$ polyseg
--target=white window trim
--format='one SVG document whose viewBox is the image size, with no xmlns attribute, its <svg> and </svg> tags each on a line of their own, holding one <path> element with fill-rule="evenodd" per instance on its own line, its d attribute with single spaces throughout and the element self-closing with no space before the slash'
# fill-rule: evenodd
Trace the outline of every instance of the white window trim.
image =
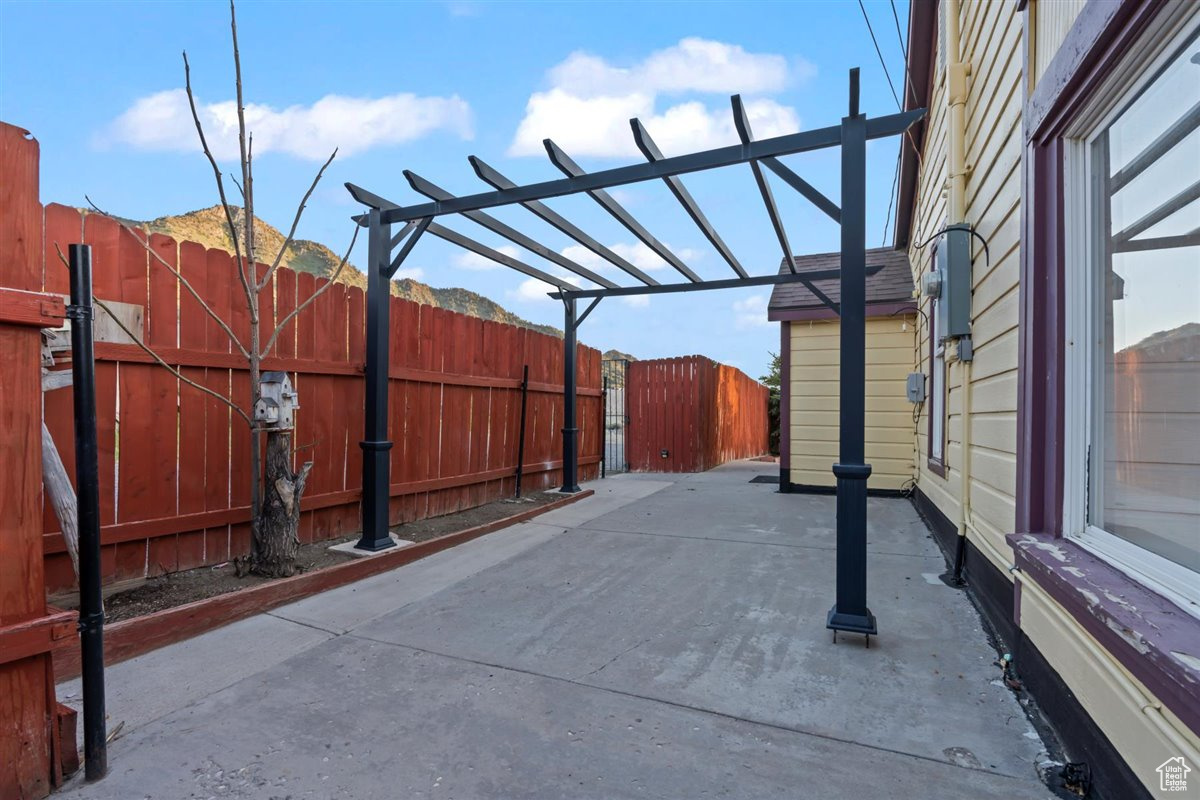
<svg viewBox="0 0 1200 800">
<path fill-rule="evenodd" d="M 1105 87 L 1090 114 L 1080 115 L 1090 121 L 1087 130 L 1064 142 L 1064 200 L 1066 297 L 1064 302 L 1065 358 L 1064 409 L 1081 409 L 1083 413 L 1064 413 L 1064 473 L 1063 532 L 1068 538 L 1148 588 L 1174 602 L 1191 615 L 1200 617 L 1200 574 L 1093 525 L 1087 521 L 1087 478 L 1093 413 L 1095 337 L 1090 327 L 1097 294 L 1097 271 L 1091 268 L 1095 237 L 1090 236 L 1087 216 L 1091 207 L 1092 144 L 1125 107 L 1125 102 L 1148 84 L 1176 51 L 1200 28 L 1200 13 L 1191 13 L 1183 19 L 1174 19 L 1170 30 L 1150 39 L 1161 43 L 1115 72 L 1125 77 L 1137 70 L 1141 73 L 1133 84 Z"/>
</svg>

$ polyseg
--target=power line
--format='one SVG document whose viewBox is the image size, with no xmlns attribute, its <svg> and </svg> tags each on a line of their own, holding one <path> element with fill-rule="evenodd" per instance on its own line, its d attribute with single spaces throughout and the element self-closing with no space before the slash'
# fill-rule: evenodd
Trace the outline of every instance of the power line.
<svg viewBox="0 0 1200 800">
<path fill-rule="evenodd" d="M 897 35 L 902 54 L 905 58 L 904 70 L 904 83 L 915 103 L 917 94 L 910 75 L 908 69 L 907 53 L 908 47 L 901 30 L 896 7 L 895 0 L 889 0 L 895 25 Z"/>
<path fill-rule="evenodd" d="M 897 189 L 901 163 L 902 148 L 898 150 L 892 187 L 889 196 L 889 204 L 885 219 L 881 241 L 881 247 L 887 246 L 887 237 L 892 217 L 892 212 L 897 196 Z"/>
<path fill-rule="evenodd" d="M 862 0 L 858 0 L 858 3 L 885 75 L 889 87 L 899 110 L 903 111 L 903 106 L 896 91 L 884 58 L 866 10 Z"/>
</svg>

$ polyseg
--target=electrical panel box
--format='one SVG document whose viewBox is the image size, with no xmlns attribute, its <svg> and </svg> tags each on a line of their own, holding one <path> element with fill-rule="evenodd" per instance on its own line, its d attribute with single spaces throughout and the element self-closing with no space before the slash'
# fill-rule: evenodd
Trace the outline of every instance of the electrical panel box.
<svg viewBox="0 0 1200 800">
<path fill-rule="evenodd" d="M 918 372 L 908 374 L 907 378 L 906 389 L 908 401 L 915 404 L 924 402 L 925 398 L 925 374 Z"/>
<path fill-rule="evenodd" d="M 936 267 L 940 280 L 938 287 L 938 314 L 937 327 L 943 339 L 964 337 L 970 334 L 972 281 L 970 242 L 971 233 L 965 224 L 948 227 L 937 250 Z"/>
</svg>

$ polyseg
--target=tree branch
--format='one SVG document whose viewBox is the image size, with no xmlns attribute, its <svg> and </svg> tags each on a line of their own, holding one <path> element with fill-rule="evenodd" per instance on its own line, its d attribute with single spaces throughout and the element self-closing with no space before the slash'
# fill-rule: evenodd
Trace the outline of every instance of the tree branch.
<svg viewBox="0 0 1200 800">
<path fill-rule="evenodd" d="M 318 184 L 327 168 L 337 155 L 338 150 L 336 147 L 332 154 L 322 166 L 299 204 L 290 229 L 273 262 L 262 280 L 257 286 L 260 291 L 268 284 L 279 266 L 288 247 L 292 243 L 299 223 L 308 201 Z"/>
<path fill-rule="evenodd" d="M 243 284 L 246 289 L 248 302 L 250 302 L 250 275 L 254 269 L 253 193 L 252 195 L 250 156 L 247 145 L 247 133 L 245 119 L 243 93 L 243 85 L 234 0 L 230 0 L 231 31 L 235 72 L 236 98 L 239 138 L 239 148 L 242 176 L 242 184 L 245 189 L 245 201 L 244 216 L 246 253 L 245 261 L 239 264 Z"/>
<path fill-rule="evenodd" d="M 137 231 L 123 220 L 100 208 L 91 200 L 89 196 L 85 195 L 86 200 L 91 208 L 97 213 L 109 219 L 114 221 L 142 245 L 145 250 L 159 263 L 174 275 L 178 281 L 227 335 L 243 357 L 249 360 L 250 354 L 246 347 L 241 343 L 231 328 L 209 305 L 182 274 L 150 247 L 148 237 L 142 238 Z M 55 246 L 60 258 L 67 263 L 56 241 Z"/>
<path fill-rule="evenodd" d="M 113 322 L 141 349 L 181 381 L 221 401 L 242 418 L 249 426 L 254 427 L 251 418 L 238 406 L 229 399 L 214 391 L 185 377 L 180 371 L 170 365 L 132 332 L 103 300 L 93 297 L 93 302 L 105 311 Z M 69 263 L 56 242 L 55 248 L 61 261 L 69 268 Z"/>
<path fill-rule="evenodd" d="M 355 225 L 351 241 L 337 268 L 329 277 L 329 281 L 306 300 L 290 312 L 279 322 L 261 353 L 264 358 L 269 354 L 284 326 L 314 301 L 319 296 L 331 286 L 341 274 L 347 263 L 350 254 L 355 244 L 360 227 Z"/>
<path fill-rule="evenodd" d="M 206 139 L 196 105 L 194 94 L 190 80 L 190 66 L 185 50 L 183 56 L 185 68 L 185 87 L 195 127 L 202 145 L 202 149 L 212 168 L 222 208 L 224 212 L 229 229 L 235 256 L 239 269 L 239 276 L 249 304 L 250 290 L 245 274 L 237 229 L 229 207 L 223 183 L 221 171 L 210 149 Z"/>
</svg>

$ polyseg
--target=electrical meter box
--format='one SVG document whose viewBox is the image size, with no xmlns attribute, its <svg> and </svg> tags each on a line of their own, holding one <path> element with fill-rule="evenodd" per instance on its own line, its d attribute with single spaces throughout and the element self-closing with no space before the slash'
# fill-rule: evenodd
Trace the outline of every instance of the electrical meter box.
<svg viewBox="0 0 1200 800">
<path fill-rule="evenodd" d="M 965 224 L 948 227 L 937 250 L 936 267 L 940 280 L 937 290 L 938 304 L 938 315 L 937 326 L 943 338 L 958 338 L 970 335 L 972 280 L 970 237 L 969 229 Z"/>
<path fill-rule="evenodd" d="M 914 372 L 907 376 L 906 388 L 907 398 L 910 403 L 918 404 L 924 402 L 926 397 L 925 392 L 925 374 L 918 372 Z"/>
</svg>

